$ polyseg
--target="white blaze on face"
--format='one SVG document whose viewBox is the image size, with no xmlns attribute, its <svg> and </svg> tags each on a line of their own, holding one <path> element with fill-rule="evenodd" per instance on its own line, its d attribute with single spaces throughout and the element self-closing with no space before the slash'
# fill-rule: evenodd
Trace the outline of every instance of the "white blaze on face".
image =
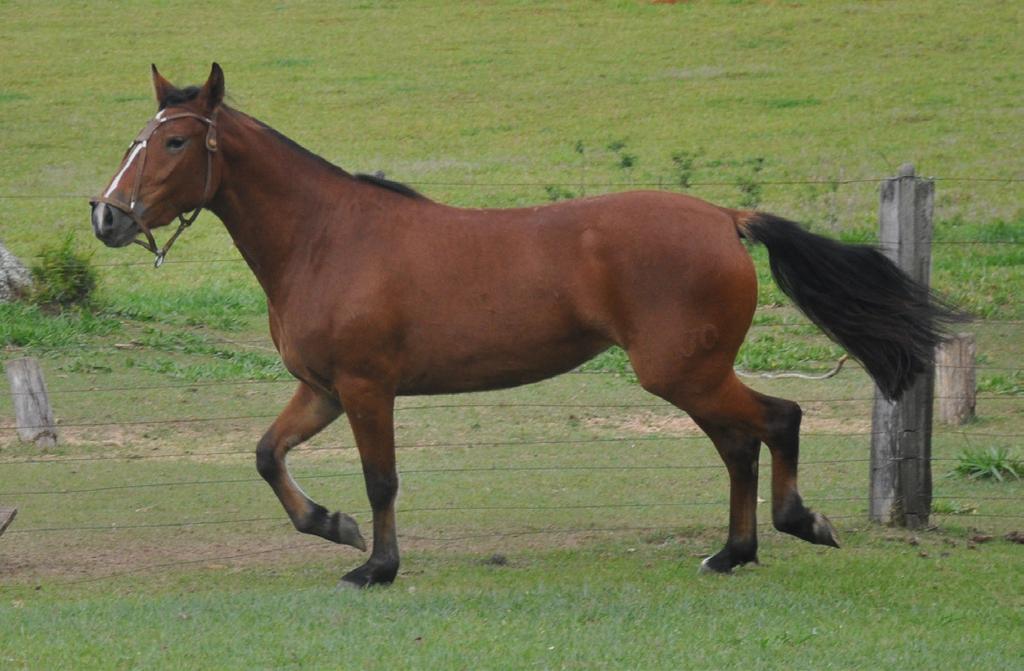
<svg viewBox="0 0 1024 671">
<path fill-rule="evenodd" d="M 114 192 L 123 176 L 133 163 L 140 152 L 145 148 L 146 142 L 142 142 L 134 146 L 120 170 L 113 179 L 110 185 L 104 194 L 104 198 L 108 198 Z"/>
<path fill-rule="evenodd" d="M 122 167 L 113 179 L 110 185 L 104 194 L 103 198 L 109 198 L 118 186 L 120 181 L 124 175 L 131 166 L 138 155 L 147 146 L 147 140 L 143 141 L 135 145 L 126 159 Z M 160 110 L 154 118 L 158 121 L 164 121 L 165 110 Z M 134 206 L 134 202 L 130 205 Z"/>
</svg>

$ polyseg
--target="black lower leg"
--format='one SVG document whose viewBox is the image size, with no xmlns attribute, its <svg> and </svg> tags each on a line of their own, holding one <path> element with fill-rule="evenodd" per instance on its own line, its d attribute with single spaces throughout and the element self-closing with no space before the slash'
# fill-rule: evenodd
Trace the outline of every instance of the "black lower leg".
<svg viewBox="0 0 1024 671">
<path fill-rule="evenodd" d="M 730 513 L 728 538 L 722 550 L 703 561 L 700 570 L 721 573 L 727 573 L 737 566 L 757 561 L 756 510 L 757 499 L 759 440 L 735 431 L 708 427 L 704 430 L 711 436 L 729 472 L 730 480 Z"/>
<path fill-rule="evenodd" d="M 366 563 L 343 576 L 342 580 L 347 583 L 361 587 L 377 584 L 389 584 L 395 580 L 399 567 L 399 555 L 395 522 L 394 503 L 398 488 L 397 474 L 393 471 L 383 473 L 370 469 L 364 469 L 367 491 L 373 513 L 374 541 L 370 558 Z"/>
<path fill-rule="evenodd" d="M 777 530 L 813 543 L 839 547 L 833 527 L 823 515 L 812 511 L 805 506 L 798 491 L 797 482 L 799 455 L 799 434 L 802 412 L 796 403 L 782 399 L 760 396 L 769 418 L 766 441 L 772 453 L 772 510 L 773 524 Z"/>
<path fill-rule="evenodd" d="M 331 514 L 323 507 L 310 500 L 288 474 L 285 458 L 289 450 L 315 434 L 333 421 L 341 412 L 341 407 L 337 400 L 323 395 L 304 384 L 300 384 L 288 405 L 260 440 L 256 452 L 256 464 L 258 472 L 272 488 L 298 531 L 319 536 L 337 543 L 346 544 L 365 551 L 366 546 L 352 517 L 338 512 Z"/>
<path fill-rule="evenodd" d="M 276 442 L 269 432 L 260 443 L 257 449 L 257 470 L 272 488 L 284 506 L 295 528 L 300 532 L 318 536 L 336 543 L 348 545 L 366 551 L 366 545 L 359 531 L 357 523 L 349 516 L 340 512 L 331 513 L 324 507 L 309 499 L 291 479 L 276 448 Z"/>
</svg>

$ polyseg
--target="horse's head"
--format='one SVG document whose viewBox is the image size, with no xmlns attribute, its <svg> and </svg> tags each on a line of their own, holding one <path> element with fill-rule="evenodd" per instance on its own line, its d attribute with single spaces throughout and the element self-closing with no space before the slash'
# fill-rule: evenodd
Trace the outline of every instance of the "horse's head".
<svg viewBox="0 0 1024 671">
<path fill-rule="evenodd" d="M 220 66 L 214 62 L 207 82 L 201 87 L 177 88 L 160 75 L 154 64 L 152 72 L 158 107 L 157 115 L 150 120 L 130 145 L 120 166 L 105 190 L 91 200 L 93 229 L 96 237 L 110 247 L 122 247 L 136 241 L 155 254 L 159 265 L 169 246 L 181 231 L 192 222 L 216 191 L 219 175 L 219 163 L 215 159 L 217 152 L 217 114 L 224 95 L 224 76 Z M 169 224 L 177 216 L 181 222 L 179 229 L 163 249 L 157 247 L 150 230 Z M 137 239 L 141 233 L 147 241 Z"/>
</svg>

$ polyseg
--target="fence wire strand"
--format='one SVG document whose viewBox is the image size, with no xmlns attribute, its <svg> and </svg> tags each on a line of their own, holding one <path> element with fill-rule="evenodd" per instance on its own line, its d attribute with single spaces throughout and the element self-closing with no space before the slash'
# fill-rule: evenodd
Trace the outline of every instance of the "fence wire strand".
<svg viewBox="0 0 1024 671">
<path fill-rule="evenodd" d="M 493 182 L 458 180 L 404 180 L 410 185 L 420 187 L 458 187 L 488 189 L 499 188 L 509 188 L 582 187 L 589 190 L 616 188 L 648 188 L 655 187 L 668 190 L 697 187 L 738 187 L 738 179 L 695 181 L 690 182 L 684 187 L 679 185 L 677 180 L 667 178 L 654 181 L 598 182 L 586 183 L 577 179 L 571 180 L 554 179 L 549 181 L 511 181 Z M 881 177 L 792 179 L 773 179 L 758 180 L 756 184 L 766 186 L 797 186 L 801 185 L 834 186 L 874 183 L 880 183 L 896 177 L 892 175 Z M 936 182 L 1011 184 L 1024 182 L 1024 177 L 1008 176 L 921 176 L 925 179 Z M 73 193 L 9 193 L 0 193 L 0 199 L 15 200 L 90 200 L 92 195 Z"/>
</svg>

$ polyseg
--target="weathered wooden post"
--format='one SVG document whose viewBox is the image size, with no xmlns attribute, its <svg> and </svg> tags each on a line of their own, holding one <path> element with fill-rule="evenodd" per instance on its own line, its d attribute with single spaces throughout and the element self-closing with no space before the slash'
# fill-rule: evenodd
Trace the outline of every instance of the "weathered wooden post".
<svg viewBox="0 0 1024 671">
<path fill-rule="evenodd" d="M 975 367 L 976 345 L 973 333 L 960 333 L 947 339 L 936 350 L 936 392 L 939 418 L 940 422 L 957 426 L 968 422 L 975 416 L 976 402 L 976 376 Z"/>
<path fill-rule="evenodd" d="M 43 448 L 56 446 L 58 436 L 41 369 L 37 361 L 31 357 L 8 361 L 5 365 L 6 375 L 10 385 L 15 413 L 16 425 L 19 438 L 26 442 L 32 442 Z"/>
<path fill-rule="evenodd" d="M 873 414 L 869 511 L 871 520 L 913 528 L 928 525 L 932 494 L 931 457 L 931 435 L 934 376 L 934 367 L 929 367 L 897 402 L 889 402 L 876 387 Z M 880 192 L 880 240 L 883 252 L 916 281 L 928 286 L 930 279 L 934 181 L 915 177 L 913 164 L 903 164 L 897 177 L 883 181 Z"/>
<path fill-rule="evenodd" d="M 8 528 L 13 521 L 17 513 L 17 508 L 0 507 L 0 536 Z"/>
</svg>

